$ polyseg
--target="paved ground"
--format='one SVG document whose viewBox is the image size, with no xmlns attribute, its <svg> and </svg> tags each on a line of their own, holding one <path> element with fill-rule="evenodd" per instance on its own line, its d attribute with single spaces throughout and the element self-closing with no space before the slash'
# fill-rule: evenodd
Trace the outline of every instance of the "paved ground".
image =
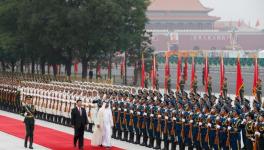
<svg viewBox="0 0 264 150">
<path fill-rule="evenodd" d="M 24 150 L 25 148 L 23 147 L 24 143 L 24 140 L 11 135 L 5 133 L 0 131 L 0 149 L 3 150 Z M 34 149 L 39 150 L 47 150 L 49 149 L 42 146 L 35 144 L 33 145 Z"/>
</svg>

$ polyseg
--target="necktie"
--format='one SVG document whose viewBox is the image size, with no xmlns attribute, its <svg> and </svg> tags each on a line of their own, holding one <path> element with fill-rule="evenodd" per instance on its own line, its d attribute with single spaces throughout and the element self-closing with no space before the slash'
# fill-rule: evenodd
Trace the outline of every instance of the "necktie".
<svg viewBox="0 0 264 150">
<path fill-rule="evenodd" d="M 82 112 L 80 106 L 79 108 L 80 116 L 82 116 Z"/>
</svg>

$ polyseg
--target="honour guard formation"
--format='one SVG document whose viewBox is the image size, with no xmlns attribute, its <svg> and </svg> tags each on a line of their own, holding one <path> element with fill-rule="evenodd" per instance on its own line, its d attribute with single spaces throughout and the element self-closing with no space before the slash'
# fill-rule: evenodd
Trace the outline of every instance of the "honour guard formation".
<svg viewBox="0 0 264 150">
<path fill-rule="evenodd" d="M 86 131 L 93 132 L 96 113 L 101 106 L 103 102 L 109 102 L 113 115 L 113 123 L 112 138 L 154 149 L 172 150 L 196 149 L 200 150 L 205 149 L 228 149 L 237 150 L 241 149 L 250 150 L 262 150 L 264 147 L 264 111 L 261 96 L 257 96 L 251 107 L 249 99 L 239 97 L 232 99 L 226 95 L 226 85 L 227 79 L 225 79 L 223 91 L 223 96 L 218 96 L 205 94 L 201 95 L 196 91 L 197 85 L 197 80 L 193 83 L 194 92 L 187 93 L 184 89 L 184 83 L 181 81 L 181 89 L 175 92 L 171 90 L 166 93 L 149 89 L 89 82 L 71 82 L 50 81 L 46 82 L 34 81 L 24 81 L 18 78 L 15 80 L 7 76 L 1 77 L 0 104 L 2 110 L 19 113 L 25 117 L 26 132 L 25 147 L 27 147 L 27 141 L 30 140 L 29 148 L 32 148 L 34 125 L 34 118 L 43 120 L 67 126 L 71 126 L 71 111 L 76 105 L 77 101 L 82 101 L 82 107 L 85 111 L 88 119 Z M 258 94 L 261 94 L 261 80 L 258 81 Z"/>
</svg>

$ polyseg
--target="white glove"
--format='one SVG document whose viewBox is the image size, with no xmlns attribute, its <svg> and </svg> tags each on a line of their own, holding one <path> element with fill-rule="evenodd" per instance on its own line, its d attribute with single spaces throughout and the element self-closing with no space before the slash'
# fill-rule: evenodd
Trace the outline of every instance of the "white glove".
<svg viewBox="0 0 264 150">
<path fill-rule="evenodd" d="M 246 121 L 246 119 L 243 119 L 241 123 L 242 124 L 244 124 Z"/>
<path fill-rule="evenodd" d="M 255 128 L 258 124 L 258 123 L 257 121 L 255 124 Z"/>
<path fill-rule="evenodd" d="M 193 112 L 190 112 L 190 115 L 193 115 Z"/>
<path fill-rule="evenodd" d="M 230 118 L 226 119 L 229 121 L 232 119 Z"/>
<path fill-rule="evenodd" d="M 199 114 L 200 119 L 202 116 L 202 114 Z"/>
<path fill-rule="evenodd" d="M 182 119 L 182 122 L 185 122 L 185 119 Z"/>
<path fill-rule="evenodd" d="M 221 118 L 218 116 L 217 115 L 216 120 L 219 120 Z"/>
<path fill-rule="evenodd" d="M 130 110 L 130 113 L 133 113 L 133 110 Z"/>
<path fill-rule="evenodd" d="M 190 123 L 193 123 L 193 120 L 190 120 Z"/>
<path fill-rule="evenodd" d="M 183 114 L 186 112 L 182 111 L 182 115 Z"/>
<path fill-rule="evenodd" d="M 26 113 L 25 111 L 24 116 L 27 116 L 27 112 Z"/>
<path fill-rule="evenodd" d="M 154 117 L 154 114 L 150 114 L 150 117 Z"/>
<path fill-rule="evenodd" d="M 119 112 L 121 109 L 122 108 L 118 108 Z"/>
<path fill-rule="evenodd" d="M 212 115 L 208 115 L 207 119 L 208 117 L 208 120 L 211 116 Z"/>
<path fill-rule="evenodd" d="M 211 123 L 207 123 L 209 124 L 206 126 L 211 127 Z"/>
<path fill-rule="evenodd" d="M 127 109 L 124 109 L 124 111 L 127 111 Z"/>
<path fill-rule="evenodd" d="M 220 125 L 216 125 L 216 128 L 219 129 L 220 129 Z"/>
<path fill-rule="evenodd" d="M 228 130 L 231 130 L 231 128 L 232 127 L 228 126 Z"/>
<path fill-rule="evenodd" d="M 173 120 L 176 120 L 175 116 L 174 118 L 173 116 Z"/>
<path fill-rule="evenodd" d="M 168 116 L 165 116 L 165 119 L 168 120 Z"/>
<path fill-rule="evenodd" d="M 256 130 L 255 135 L 260 136 L 260 132 L 257 132 Z"/>
<path fill-rule="evenodd" d="M 147 116 L 147 113 L 142 114 L 145 116 Z"/>
<path fill-rule="evenodd" d="M 137 112 L 137 115 L 140 115 L 140 112 Z"/>
<path fill-rule="evenodd" d="M 199 126 L 202 126 L 202 122 L 199 122 Z"/>
</svg>

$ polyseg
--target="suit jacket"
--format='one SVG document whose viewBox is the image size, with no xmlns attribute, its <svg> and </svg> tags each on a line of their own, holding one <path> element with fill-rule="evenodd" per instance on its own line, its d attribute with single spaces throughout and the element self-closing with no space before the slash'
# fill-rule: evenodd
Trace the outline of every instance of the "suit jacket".
<svg viewBox="0 0 264 150">
<path fill-rule="evenodd" d="M 76 128 L 78 128 L 82 126 L 85 126 L 88 122 L 86 110 L 83 108 L 81 108 L 82 114 L 81 116 L 80 113 L 80 112 L 77 107 L 76 107 L 72 109 L 71 114 L 71 124 Z"/>
</svg>

